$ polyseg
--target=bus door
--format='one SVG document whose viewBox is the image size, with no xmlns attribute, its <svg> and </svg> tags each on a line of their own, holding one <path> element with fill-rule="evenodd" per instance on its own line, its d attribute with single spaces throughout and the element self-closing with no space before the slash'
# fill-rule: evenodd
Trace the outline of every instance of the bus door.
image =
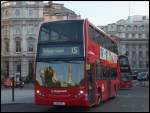
<svg viewBox="0 0 150 113">
<path fill-rule="evenodd" d="M 111 97 L 111 80 L 110 76 L 111 70 L 110 72 L 109 68 L 106 68 L 106 74 L 107 84 L 108 94 L 108 98 Z"/>
<path fill-rule="evenodd" d="M 91 104 L 92 102 L 92 105 L 95 101 L 95 86 L 94 73 L 94 64 L 90 64 L 90 69 L 88 75 L 88 98 Z"/>
</svg>

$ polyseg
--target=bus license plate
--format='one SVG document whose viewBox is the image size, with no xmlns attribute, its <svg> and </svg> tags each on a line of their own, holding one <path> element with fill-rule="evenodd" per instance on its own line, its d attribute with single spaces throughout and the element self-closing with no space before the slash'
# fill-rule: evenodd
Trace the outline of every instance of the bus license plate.
<svg viewBox="0 0 150 113">
<path fill-rule="evenodd" d="M 65 105 L 65 102 L 53 102 L 53 105 Z"/>
</svg>

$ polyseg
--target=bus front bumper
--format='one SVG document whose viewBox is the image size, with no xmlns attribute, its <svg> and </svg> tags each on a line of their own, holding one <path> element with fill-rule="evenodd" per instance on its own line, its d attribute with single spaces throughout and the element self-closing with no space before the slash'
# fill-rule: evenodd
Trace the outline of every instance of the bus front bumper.
<svg viewBox="0 0 150 113">
<path fill-rule="evenodd" d="M 79 97 L 77 96 L 75 96 L 71 98 L 67 98 L 63 99 L 63 98 L 56 96 L 58 97 L 54 96 L 48 97 L 44 96 L 46 97 L 43 96 L 35 95 L 35 104 L 39 105 L 52 106 L 78 106 L 89 107 L 90 106 L 89 102 L 87 98 L 87 96 L 83 95 Z"/>
</svg>

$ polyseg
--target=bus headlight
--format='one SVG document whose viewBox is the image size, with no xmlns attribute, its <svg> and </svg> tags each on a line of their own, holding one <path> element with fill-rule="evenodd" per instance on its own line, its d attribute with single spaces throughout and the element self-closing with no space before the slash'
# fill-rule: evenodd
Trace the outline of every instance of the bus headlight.
<svg viewBox="0 0 150 113">
<path fill-rule="evenodd" d="M 80 90 L 80 94 L 83 94 L 85 92 L 82 90 Z"/>
<path fill-rule="evenodd" d="M 35 93 L 40 94 L 40 91 L 38 90 L 35 91 L 37 92 Z"/>
<path fill-rule="evenodd" d="M 36 90 L 36 94 L 40 96 L 46 96 L 40 92 L 40 90 Z"/>
</svg>

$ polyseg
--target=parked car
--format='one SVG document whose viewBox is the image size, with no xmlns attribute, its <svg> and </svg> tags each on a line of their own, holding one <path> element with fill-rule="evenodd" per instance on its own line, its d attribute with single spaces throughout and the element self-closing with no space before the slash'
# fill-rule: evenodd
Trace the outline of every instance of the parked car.
<svg viewBox="0 0 150 113">
<path fill-rule="evenodd" d="M 12 82 L 11 78 L 6 78 L 3 83 L 3 86 L 6 88 L 12 87 Z"/>
<path fill-rule="evenodd" d="M 140 81 L 144 81 L 148 80 L 148 76 L 147 72 L 142 72 L 137 75 L 137 80 Z"/>
<path fill-rule="evenodd" d="M 12 82 L 13 84 L 12 78 L 8 78 L 4 80 L 3 86 L 6 88 L 11 88 L 13 86 Z M 21 81 L 18 81 L 14 80 L 14 87 L 17 88 L 19 87 L 22 88 L 24 87 L 24 82 L 20 80 Z"/>
<path fill-rule="evenodd" d="M 132 74 L 132 80 L 136 80 L 138 75 L 138 72 L 136 71 L 135 70 Z"/>
</svg>

